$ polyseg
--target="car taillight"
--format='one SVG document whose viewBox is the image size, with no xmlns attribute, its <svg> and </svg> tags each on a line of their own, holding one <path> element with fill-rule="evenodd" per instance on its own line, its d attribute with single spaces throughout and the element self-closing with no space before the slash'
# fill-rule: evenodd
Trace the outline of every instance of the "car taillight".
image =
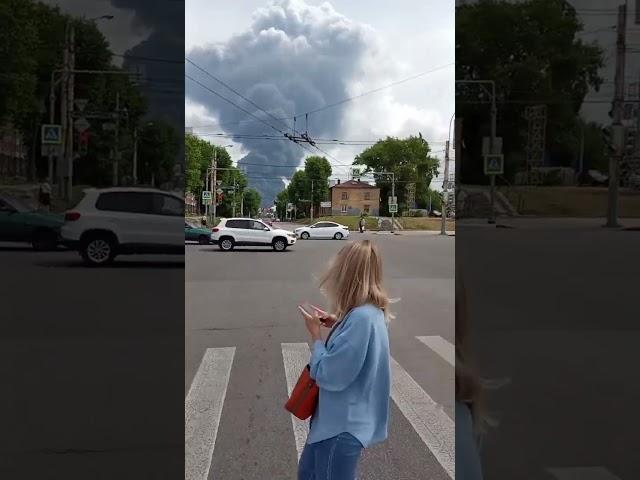
<svg viewBox="0 0 640 480">
<path fill-rule="evenodd" d="M 79 219 L 81 215 L 80 213 L 76 212 L 67 212 L 65 215 L 65 221 L 75 221 Z"/>
<path fill-rule="evenodd" d="M 212 229 L 212 232 L 219 232 L 219 228 L 216 227 Z"/>
</svg>

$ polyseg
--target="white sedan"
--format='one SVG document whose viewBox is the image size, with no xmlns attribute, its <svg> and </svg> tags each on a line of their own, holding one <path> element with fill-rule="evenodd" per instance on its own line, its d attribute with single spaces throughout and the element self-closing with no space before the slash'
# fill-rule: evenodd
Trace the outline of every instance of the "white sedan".
<svg viewBox="0 0 640 480">
<path fill-rule="evenodd" d="M 349 228 L 346 226 L 332 222 L 322 222 L 322 221 L 311 225 L 295 229 L 294 232 L 298 237 L 305 240 L 310 238 L 319 239 L 333 239 L 340 240 L 349 236 Z"/>
</svg>

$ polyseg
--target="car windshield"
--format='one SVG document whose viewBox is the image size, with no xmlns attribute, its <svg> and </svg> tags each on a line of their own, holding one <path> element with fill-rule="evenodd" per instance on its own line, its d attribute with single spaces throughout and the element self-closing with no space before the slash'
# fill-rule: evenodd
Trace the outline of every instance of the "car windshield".
<svg viewBox="0 0 640 480">
<path fill-rule="evenodd" d="M 6 196 L 1 196 L 0 199 L 1 200 L 8 205 L 14 208 L 17 212 L 21 213 L 34 211 L 35 209 L 31 207 L 22 201 L 14 197 Z"/>
</svg>

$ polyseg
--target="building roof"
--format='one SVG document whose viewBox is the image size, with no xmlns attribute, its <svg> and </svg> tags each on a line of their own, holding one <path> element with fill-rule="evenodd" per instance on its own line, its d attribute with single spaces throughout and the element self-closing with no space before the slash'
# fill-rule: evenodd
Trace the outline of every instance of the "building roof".
<svg viewBox="0 0 640 480">
<path fill-rule="evenodd" d="M 334 185 L 329 188 L 340 188 L 338 187 L 346 188 L 350 188 L 373 189 L 378 189 L 379 187 L 372 185 L 368 183 L 355 180 L 351 180 L 343 182 Z"/>
</svg>

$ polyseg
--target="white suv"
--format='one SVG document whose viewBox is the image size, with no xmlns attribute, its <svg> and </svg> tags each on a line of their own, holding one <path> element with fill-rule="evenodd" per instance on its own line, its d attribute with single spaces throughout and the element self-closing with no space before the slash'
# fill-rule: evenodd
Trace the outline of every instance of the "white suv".
<svg viewBox="0 0 640 480">
<path fill-rule="evenodd" d="M 179 195 L 155 189 L 133 188 L 85 189 L 83 198 L 74 209 L 66 212 L 64 224 L 61 229 L 62 243 L 68 247 L 78 251 L 87 265 L 96 266 L 108 264 L 119 254 L 145 254 L 152 253 L 184 255 L 184 201 Z"/>
<path fill-rule="evenodd" d="M 218 244 L 221 250 L 228 251 L 232 250 L 236 246 L 270 246 L 277 251 L 284 251 L 287 247 L 296 243 L 296 235 L 292 232 L 271 227 L 260 221 L 247 218 L 232 218 L 222 220 L 217 226 L 212 229 L 212 242 Z"/>
</svg>

